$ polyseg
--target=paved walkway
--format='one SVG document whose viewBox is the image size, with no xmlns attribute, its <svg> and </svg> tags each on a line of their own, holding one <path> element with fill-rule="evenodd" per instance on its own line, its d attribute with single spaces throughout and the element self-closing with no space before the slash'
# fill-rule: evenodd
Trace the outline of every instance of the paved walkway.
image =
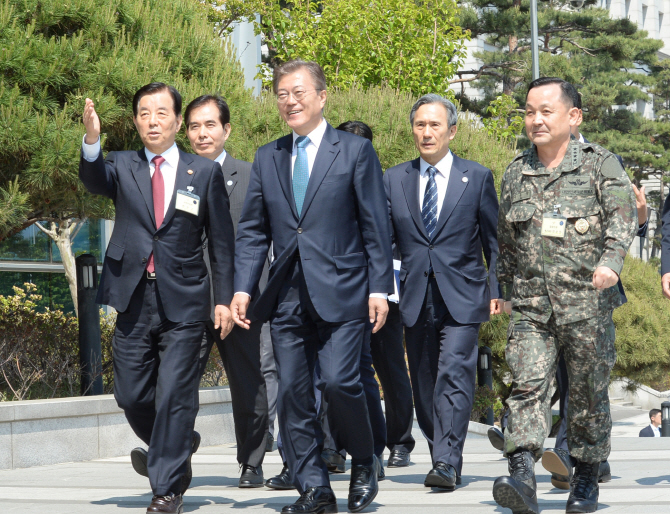
<svg viewBox="0 0 670 514">
<path fill-rule="evenodd" d="M 144 513 L 151 497 L 146 479 L 134 474 L 128 457 L 87 462 L 64 464 L 34 468 L 0 471 L 0 508 L 2 513 L 41 514 L 73 514 Z M 387 469 L 387 479 L 380 484 L 380 492 L 375 501 L 366 511 L 382 514 L 470 514 L 511 512 L 497 506 L 492 498 L 491 487 L 495 478 L 506 473 L 507 464 L 499 452 L 492 449 L 486 438 L 473 435 L 468 437 L 464 454 L 463 485 L 453 493 L 437 492 L 423 487 L 423 480 L 430 467 L 427 445 L 419 431 L 414 430 L 418 442 L 409 469 Z M 599 512 L 614 513 L 670 513 L 670 438 L 657 439 L 630 437 L 614 437 L 610 461 L 614 480 L 601 487 Z M 185 500 L 185 512 L 211 514 L 231 511 L 258 513 L 278 513 L 282 506 L 293 502 L 297 497 L 295 491 L 279 492 L 264 488 L 243 490 L 236 487 L 239 474 L 234 447 L 230 446 L 203 447 L 193 458 L 194 480 Z M 549 475 L 537 464 L 540 507 L 543 513 L 563 513 L 568 493 L 552 488 Z M 630 414 L 617 410 L 614 432 L 634 436 L 645 425 L 644 412 L 632 408 Z M 332 475 L 332 485 L 338 498 L 340 512 L 345 512 L 349 471 L 342 475 Z M 277 474 L 282 467 L 277 451 L 268 454 L 263 467 L 266 477 Z"/>
</svg>

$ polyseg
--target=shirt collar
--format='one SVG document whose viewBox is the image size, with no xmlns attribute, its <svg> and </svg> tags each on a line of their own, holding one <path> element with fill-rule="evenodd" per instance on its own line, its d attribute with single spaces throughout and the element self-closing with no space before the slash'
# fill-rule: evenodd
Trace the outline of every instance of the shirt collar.
<svg viewBox="0 0 670 514">
<path fill-rule="evenodd" d="M 171 167 L 176 170 L 179 160 L 179 151 L 175 142 L 173 145 L 160 155 L 164 158 Z M 150 151 L 145 147 L 145 153 L 148 161 L 151 162 L 152 160 L 157 154 L 155 154 Z"/>
<path fill-rule="evenodd" d="M 225 148 L 220 155 L 215 159 L 215 162 L 220 163 L 218 164 L 222 165 L 227 155 Z"/>
<path fill-rule="evenodd" d="M 579 138 L 580 139 L 578 139 L 580 143 L 585 143 L 584 137 L 583 134 L 580 133 Z"/>
<path fill-rule="evenodd" d="M 311 132 L 307 136 L 310 140 L 310 144 L 315 145 L 317 149 L 318 149 L 323 138 L 327 127 L 327 123 L 325 119 L 322 119 L 321 123 Z M 299 136 L 294 130 L 293 135 L 293 148 L 295 151 L 296 145 L 296 140 Z"/>
<path fill-rule="evenodd" d="M 446 178 L 446 173 L 450 172 L 453 162 L 453 153 L 449 150 L 446 156 L 441 159 L 434 167 L 437 169 L 440 174 Z M 427 170 L 431 165 L 422 158 L 420 158 L 420 171 L 421 175 L 427 174 Z"/>
</svg>

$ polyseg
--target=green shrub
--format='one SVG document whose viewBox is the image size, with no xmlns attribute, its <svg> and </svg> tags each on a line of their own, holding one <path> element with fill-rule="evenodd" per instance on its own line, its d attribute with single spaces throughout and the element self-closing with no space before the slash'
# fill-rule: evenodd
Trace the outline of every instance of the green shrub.
<svg viewBox="0 0 670 514">
<path fill-rule="evenodd" d="M 42 296 L 35 294 L 36 286 L 28 283 L 21 287 L 15 287 L 13 296 L 0 296 L 0 399 L 5 400 L 21 400 L 76 396 L 80 394 L 80 367 L 77 318 L 57 310 L 46 309 L 43 313 L 36 310 Z M 101 314 L 103 384 L 105 392 L 112 391 L 111 341 L 114 325 L 114 317 Z"/>
</svg>

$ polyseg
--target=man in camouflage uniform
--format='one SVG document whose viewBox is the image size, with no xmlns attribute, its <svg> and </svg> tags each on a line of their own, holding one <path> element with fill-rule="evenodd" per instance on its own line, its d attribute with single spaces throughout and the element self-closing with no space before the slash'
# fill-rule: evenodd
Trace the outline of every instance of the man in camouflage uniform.
<svg viewBox="0 0 670 514">
<path fill-rule="evenodd" d="M 505 454 L 509 459 L 510 476 L 499 477 L 492 488 L 496 502 L 517 514 L 538 513 L 534 464 L 542 454 L 544 440 L 551 427 L 550 401 L 558 357 L 561 350 L 567 363 L 570 388 L 568 439 L 571 454 L 577 461 L 565 512 L 594 512 L 597 508 L 599 463 L 609 456 L 611 424 L 608 394 L 609 374 L 615 362 L 613 310 L 622 303 L 616 284 L 637 227 L 635 196 L 627 175 L 614 155 L 600 146 L 581 143 L 570 137 L 570 130 L 577 122 L 578 110 L 565 92 L 570 85 L 561 79 L 541 78 L 530 84 L 526 102 L 526 131 L 534 146 L 512 161 L 503 178 L 498 226 L 499 256 L 497 272 L 504 299 L 512 302 L 506 356 L 513 378 L 513 391 L 507 401 L 510 412 L 505 438 Z"/>
</svg>

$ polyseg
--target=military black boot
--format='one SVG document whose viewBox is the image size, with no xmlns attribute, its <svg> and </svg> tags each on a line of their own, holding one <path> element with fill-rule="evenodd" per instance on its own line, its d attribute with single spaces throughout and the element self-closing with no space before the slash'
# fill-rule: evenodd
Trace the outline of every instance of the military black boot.
<svg viewBox="0 0 670 514">
<path fill-rule="evenodd" d="M 511 509 L 514 514 L 539 514 L 536 492 L 537 488 L 534 471 L 535 458 L 531 451 L 519 449 L 508 455 L 508 468 L 511 475 L 500 477 L 494 482 L 493 491 L 494 499 L 500 506 Z"/>
<path fill-rule="evenodd" d="M 566 506 L 566 513 L 591 513 L 597 511 L 599 493 L 598 478 L 600 463 L 587 463 L 578 461 L 576 465 L 570 488 L 570 494 Z"/>
</svg>

